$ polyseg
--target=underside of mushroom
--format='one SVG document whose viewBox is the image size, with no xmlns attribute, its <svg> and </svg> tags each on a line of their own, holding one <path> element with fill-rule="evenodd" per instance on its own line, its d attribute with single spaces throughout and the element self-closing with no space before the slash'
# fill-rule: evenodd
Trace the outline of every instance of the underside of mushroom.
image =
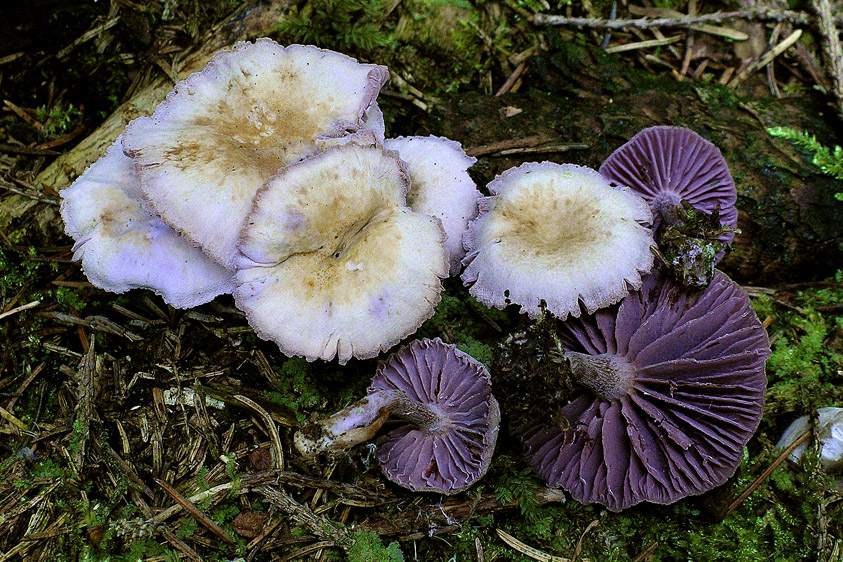
<svg viewBox="0 0 843 562">
<path fill-rule="evenodd" d="M 568 369 L 579 388 L 552 416 L 563 423 L 533 418 L 515 430 L 524 444 L 528 460 L 551 486 L 562 487 L 583 503 L 599 503 L 617 511 L 640 502 L 670 503 L 688 495 L 699 494 L 723 483 L 737 468 L 745 445 L 761 420 L 766 382 L 764 364 L 770 353 L 766 332 L 753 312 L 746 294 L 720 271 L 706 290 L 692 293 L 657 272 L 647 277 L 640 291 L 632 293 L 618 305 L 559 325 L 559 356 L 563 366 Z"/>
</svg>

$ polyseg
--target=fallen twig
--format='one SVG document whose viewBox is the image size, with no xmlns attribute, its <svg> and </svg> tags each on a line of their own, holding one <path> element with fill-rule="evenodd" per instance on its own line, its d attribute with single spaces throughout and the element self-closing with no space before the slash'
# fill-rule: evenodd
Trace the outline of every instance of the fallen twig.
<svg viewBox="0 0 843 562">
<path fill-rule="evenodd" d="M 804 432 L 774 460 L 772 464 L 751 484 L 728 506 L 724 514 L 724 518 L 730 514 L 766 480 L 770 475 L 790 454 L 793 450 L 809 438 L 812 434 L 813 429 L 809 429 Z"/>
<path fill-rule="evenodd" d="M 284 491 L 270 486 L 265 486 L 256 490 L 262 495 L 273 505 L 286 513 L 298 522 L 304 524 L 315 534 L 321 538 L 330 541 L 335 545 L 347 551 L 354 545 L 354 540 L 349 531 L 338 527 L 326 517 L 316 514 L 306 506 L 296 501 Z"/>
<path fill-rule="evenodd" d="M 810 22 L 811 16 L 804 12 L 785 10 L 778 10 L 767 8 L 755 8 L 757 9 L 726 12 L 717 12 L 693 16 L 652 18 L 618 19 L 584 18 L 542 14 L 536 14 L 531 18 L 532 23 L 539 25 L 568 26 L 573 26 L 603 29 L 645 28 L 658 27 L 686 27 L 694 24 L 705 23 L 715 23 L 730 19 L 736 19 L 770 21 L 786 21 L 796 24 L 806 24 Z"/>
<path fill-rule="evenodd" d="M 235 395 L 234 398 L 250 408 L 260 416 L 265 426 L 273 448 L 275 458 L 274 459 L 276 466 L 279 470 L 284 470 L 284 456 L 278 432 L 273 419 L 267 411 L 254 401 L 247 397 L 242 395 Z"/>
<path fill-rule="evenodd" d="M 167 483 L 159 479 L 155 479 L 156 483 L 179 504 L 186 510 L 200 523 L 216 535 L 229 544 L 236 544 L 234 540 L 220 527 L 216 523 L 203 513 L 187 498 L 180 493 Z"/>
<path fill-rule="evenodd" d="M 731 79 L 727 84 L 727 88 L 734 88 L 742 82 L 753 73 L 758 70 L 771 63 L 777 56 L 781 54 L 796 42 L 802 36 L 802 30 L 797 29 L 786 38 L 771 49 L 756 59 Z"/>
<path fill-rule="evenodd" d="M 831 8 L 829 0 L 813 0 L 812 5 L 818 16 L 820 30 L 823 36 L 823 47 L 828 63 L 832 86 L 832 93 L 837 103 L 836 110 L 843 119 L 843 54 L 839 37 L 839 31 L 836 26 L 836 20 L 832 16 Z"/>
</svg>

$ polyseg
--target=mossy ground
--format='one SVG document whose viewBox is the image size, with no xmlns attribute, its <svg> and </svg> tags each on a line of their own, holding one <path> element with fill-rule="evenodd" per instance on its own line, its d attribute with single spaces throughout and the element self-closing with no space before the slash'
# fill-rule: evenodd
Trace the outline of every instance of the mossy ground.
<svg viewBox="0 0 843 562">
<path fill-rule="evenodd" d="M 276 510 L 254 493 L 240 494 L 241 484 L 258 468 L 248 453 L 268 446 L 262 420 L 233 400 L 233 394 L 249 395 L 274 417 L 287 450 L 294 426 L 336 410 L 362 395 L 377 362 L 355 360 L 345 367 L 285 358 L 271 345 L 258 340 L 225 298 L 192 312 L 170 310 L 151 293 L 138 291 L 116 297 L 87 286 L 69 258 L 69 241 L 56 235 L 47 247 L 23 226 L 3 233 L 0 248 L 0 313 L 38 300 L 41 304 L 0 322 L 0 403 L 27 431 L 17 431 L 8 416 L 1 421 L 0 472 L 0 557 L 9 560 L 177 560 L 182 554 L 153 527 L 143 505 L 159 510 L 175 503 L 153 484 L 156 477 L 172 483 L 187 497 L 230 483 L 227 493 L 195 502 L 234 542 L 224 543 L 187 515 L 166 522 L 174 535 L 200 552 L 204 560 L 229 560 L 248 555 L 248 539 L 235 531 L 238 514 L 265 511 L 282 524 L 269 551 L 288 555 L 317 540 L 309 528 Z M 723 516 L 728 505 L 776 459 L 776 439 L 793 419 L 823 406 L 843 404 L 843 273 L 825 282 L 753 290 L 758 317 L 769 322 L 773 353 L 768 363 L 768 402 L 758 433 L 749 443 L 736 476 L 720 490 L 668 506 L 640 505 L 618 514 L 572 501 L 543 503 L 537 494 L 544 486 L 520 457 L 517 445 L 503 432 L 490 472 L 477 486 L 457 499 L 467 505 L 493 499 L 499 506 L 459 520 L 448 533 L 435 536 L 422 520 L 400 537 L 360 530 L 346 558 L 354 562 L 411 560 L 444 561 L 476 560 L 478 539 L 487 560 L 531 560 L 500 541 L 497 528 L 546 553 L 570 558 L 580 544 L 580 558 L 594 561 L 651 560 L 832 560 L 843 536 L 840 495 L 811 454 L 799 466 L 784 462 L 733 513 Z M 399 79 L 384 102 L 389 134 L 414 134 L 433 121 L 423 109 L 444 97 L 491 90 L 512 71 L 519 52 L 539 46 L 535 67 L 545 80 L 526 94 L 534 103 L 552 103 L 565 112 L 565 96 L 578 93 L 570 70 L 594 62 L 585 32 L 548 33 L 545 47 L 523 13 L 544 8 L 538 1 L 507 2 L 310 0 L 278 27 L 277 40 L 311 42 L 388 66 Z M 76 47 L 71 65 L 60 66 L 50 53 L 31 51 L 4 66 L 3 96 L 35 110 L 32 117 L 46 126 L 40 131 L 10 113 L 2 119 L 2 142 L 42 143 L 66 135 L 86 120 L 103 120 L 148 71 L 162 28 L 176 26 L 174 45 L 189 45 L 197 30 L 235 7 L 235 3 L 163 2 L 125 13 L 119 42 L 85 42 Z M 413 495 L 384 482 L 372 460 L 370 450 L 362 447 L 337 460 L 329 472 L 288 457 L 287 471 L 366 488 L 382 499 L 342 503 L 343 494 L 295 488 L 297 498 L 334 521 L 358 525 L 437 505 L 439 498 Z M 444 338 L 486 364 L 492 363 L 499 341 L 520 324 L 517 312 L 489 310 L 472 299 L 457 280 L 449 280 L 436 313 L 415 336 Z M 107 16 L 104 2 L 42 21 L 60 49 Z M 643 91 L 667 82 L 640 68 L 624 78 L 617 60 L 607 63 L 603 89 L 619 95 L 630 81 Z M 722 108 L 741 101 L 717 85 L 673 82 L 663 96 L 699 94 Z M 223 401 L 222 410 L 209 402 L 165 404 L 163 391 L 186 388 Z M 92 329 L 91 318 L 109 317 L 144 340 Z M 637 108 L 620 108 L 603 124 L 619 136 L 635 132 L 623 113 Z M 82 361 L 90 345 L 95 345 L 94 384 L 84 382 Z M 340 561 L 347 555 L 330 548 L 319 559 Z M 13 165 L 36 168 L 44 163 L 33 157 Z M 58 95 L 45 85 L 45 76 L 60 86 Z M 16 170 L 5 156 L 3 175 Z M 596 144 L 589 158 L 610 148 Z M 676 8 L 676 1 L 657 5 Z"/>
</svg>

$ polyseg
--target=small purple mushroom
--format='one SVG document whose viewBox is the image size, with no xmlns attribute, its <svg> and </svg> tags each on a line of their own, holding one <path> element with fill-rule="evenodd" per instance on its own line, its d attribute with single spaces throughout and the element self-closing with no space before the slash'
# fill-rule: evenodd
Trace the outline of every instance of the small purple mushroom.
<svg viewBox="0 0 843 562">
<path fill-rule="evenodd" d="M 658 126 L 642 130 L 608 157 L 599 169 L 601 174 L 616 184 L 627 186 L 644 197 L 649 203 L 654 215 L 653 230 L 661 233 L 657 237 L 662 249 L 661 260 L 678 280 L 689 286 L 704 287 L 714 275 L 714 267 L 722 258 L 736 231 L 737 222 L 736 189 L 725 160 L 716 146 L 691 130 L 680 127 Z"/>
<path fill-rule="evenodd" d="M 599 172 L 611 181 L 628 187 L 640 194 L 649 202 L 655 216 L 654 228 L 663 220 L 669 223 L 677 221 L 677 209 L 684 198 L 696 209 L 711 215 L 718 207 L 722 223 L 733 228 L 737 225 L 736 189 L 725 160 L 716 146 L 693 131 L 682 127 L 657 126 L 644 129 L 610 155 L 600 167 Z M 723 241 L 727 245 L 735 234 L 731 231 L 724 234 Z"/>
<path fill-rule="evenodd" d="M 643 501 L 667 504 L 689 495 L 700 494 L 725 482 L 737 469 L 745 445 L 761 420 L 766 382 L 764 364 L 770 354 L 769 341 L 743 290 L 719 271 L 704 291 L 691 293 L 658 272 L 646 277 L 640 290 L 627 296 L 618 306 L 560 324 L 559 341 L 563 362 L 568 364 L 576 386 L 568 404 L 549 414 L 562 421 L 554 424 L 541 420 L 526 421 L 516 431 L 523 443 L 528 461 L 551 486 L 563 488 L 582 503 L 599 503 L 616 512 Z"/>
<path fill-rule="evenodd" d="M 377 438 L 378 457 L 384 474 L 394 482 L 413 491 L 434 492 L 450 495 L 465 490 L 486 473 L 490 463 L 498 432 L 500 417 L 498 404 L 491 392 L 490 375 L 483 365 L 455 347 L 436 339 L 415 341 L 400 349 L 379 365 L 366 398 L 323 421 L 306 427 L 295 435 L 296 448 L 308 457 L 321 452 L 344 449 L 370 438 L 383 425 L 388 430 Z M 384 425 L 385 414 L 390 416 Z"/>
</svg>

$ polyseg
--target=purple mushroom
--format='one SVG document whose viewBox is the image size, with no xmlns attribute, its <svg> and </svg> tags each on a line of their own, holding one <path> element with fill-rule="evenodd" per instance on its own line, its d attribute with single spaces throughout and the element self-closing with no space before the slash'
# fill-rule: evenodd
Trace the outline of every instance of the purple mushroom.
<svg viewBox="0 0 843 562">
<path fill-rule="evenodd" d="M 661 261 L 674 276 L 685 284 L 701 288 L 710 281 L 714 274 L 714 265 L 720 261 L 734 236 L 737 224 L 736 189 L 727 165 L 718 148 L 691 130 L 679 127 L 659 126 L 642 130 L 608 157 L 599 170 L 601 174 L 616 184 L 627 186 L 643 196 L 649 203 L 654 215 L 653 229 L 661 233 L 657 237 L 661 247 Z"/>
<path fill-rule="evenodd" d="M 498 404 L 491 392 L 490 375 L 483 365 L 455 347 L 436 338 L 414 341 L 393 354 L 378 367 L 366 398 L 327 419 L 304 428 L 295 435 L 296 448 L 309 458 L 321 452 L 341 450 L 371 438 L 383 426 L 385 430 L 377 439 L 378 459 L 387 478 L 410 490 L 454 494 L 468 488 L 488 470 L 497 437 L 500 416 Z"/>
<path fill-rule="evenodd" d="M 667 504 L 689 495 L 699 494 L 725 482 L 737 469 L 745 445 L 761 419 L 766 383 L 764 364 L 770 353 L 768 338 L 742 289 L 719 271 L 705 290 L 691 293 L 658 272 L 646 277 L 640 290 L 627 296 L 618 306 L 560 324 L 559 349 L 576 385 L 568 403 L 549 413 L 562 421 L 530 420 L 516 429 L 531 465 L 552 486 L 566 489 L 576 499 L 585 503 L 601 503 L 615 512 L 644 501 Z"/>
</svg>

